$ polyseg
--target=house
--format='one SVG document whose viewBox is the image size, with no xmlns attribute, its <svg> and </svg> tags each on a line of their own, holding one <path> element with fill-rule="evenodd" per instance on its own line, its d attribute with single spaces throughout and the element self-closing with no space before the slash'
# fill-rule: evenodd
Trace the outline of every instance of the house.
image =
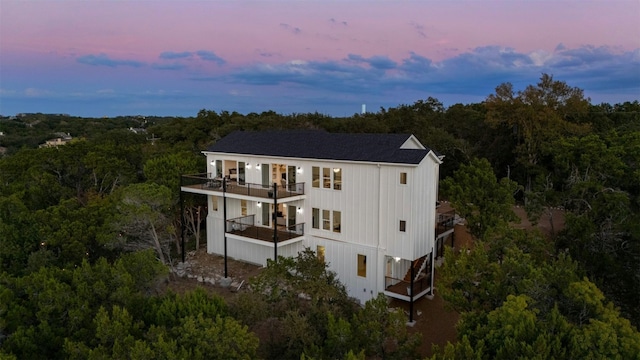
<svg viewBox="0 0 640 360">
<path fill-rule="evenodd" d="M 345 285 L 350 296 L 363 303 L 383 293 L 391 297 L 412 302 L 420 297 L 432 294 L 435 258 L 441 256 L 445 241 L 453 240 L 453 213 L 437 213 L 439 167 L 443 157 L 424 146 L 412 135 L 331 133 L 315 130 L 276 130 L 259 132 L 233 132 L 202 152 L 207 156 L 207 173 L 182 176 L 181 191 L 206 195 L 208 199 L 207 234 L 207 251 L 262 266 L 279 255 L 294 256 L 306 247 L 316 251 L 318 258 L 327 263 Z"/>
<path fill-rule="evenodd" d="M 39 147 L 40 148 L 56 147 L 60 146 L 65 145 L 70 142 L 73 138 L 72 137 L 69 133 L 58 132 L 58 133 L 53 134 L 58 137 L 46 141 L 44 144 L 40 144 Z"/>
</svg>

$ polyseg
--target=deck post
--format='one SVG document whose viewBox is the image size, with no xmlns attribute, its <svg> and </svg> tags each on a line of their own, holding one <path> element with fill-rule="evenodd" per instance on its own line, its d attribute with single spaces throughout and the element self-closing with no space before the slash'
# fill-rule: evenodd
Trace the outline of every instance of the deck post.
<svg viewBox="0 0 640 360">
<path fill-rule="evenodd" d="M 410 274 L 411 272 L 410 287 L 410 295 L 409 293 L 410 299 L 409 322 L 413 324 L 413 319 L 414 291 L 414 276 L 415 278 L 414 269 L 414 265 L 412 260 L 411 265 L 411 269 Z"/>
<path fill-rule="evenodd" d="M 277 189 L 278 185 L 274 181 L 273 186 L 274 211 L 272 215 L 273 227 L 274 255 L 274 262 L 277 263 L 278 252 L 277 251 L 278 242 L 277 225 Z"/>
<path fill-rule="evenodd" d="M 434 290 L 434 275 L 435 269 L 434 258 L 434 254 L 433 250 L 430 254 L 430 266 L 431 268 L 429 294 L 431 296 L 433 296 Z M 444 244 L 444 240 L 443 238 L 443 242 Z"/>
<path fill-rule="evenodd" d="M 185 230 L 184 201 L 184 197 L 183 193 L 181 189 L 182 185 L 182 178 L 181 176 L 180 183 L 180 200 L 181 222 L 181 243 L 182 253 L 181 255 L 182 259 L 182 263 L 184 263 L 186 259 L 186 257 L 185 252 L 186 254 L 185 245 Z"/>
<path fill-rule="evenodd" d="M 226 224 L 227 218 L 227 213 L 226 190 L 226 178 L 223 178 L 222 188 L 223 192 L 223 218 L 224 216 L 223 225 L 224 247 L 224 277 L 228 279 L 227 257 L 227 243 L 226 230 L 227 222 Z"/>
</svg>

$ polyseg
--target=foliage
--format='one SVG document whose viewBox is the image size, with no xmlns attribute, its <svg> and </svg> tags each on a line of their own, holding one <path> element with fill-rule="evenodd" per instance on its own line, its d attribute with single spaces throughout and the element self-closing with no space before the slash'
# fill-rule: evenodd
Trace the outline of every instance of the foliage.
<svg viewBox="0 0 640 360">
<path fill-rule="evenodd" d="M 442 195 L 451 202 L 457 214 L 465 218 L 470 232 L 478 239 L 485 239 L 490 229 L 507 226 L 509 222 L 514 221 L 518 219 L 512 209 L 514 202 L 514 194 L 518 187 L 516 183 L 505 178 L 498 182 L 489 162 L 485 159 L 473 159 L 468 165 L 462 164 L 458 170 L 454 172 L 453 176 L 445 179 L 441 183 Z"/>
<path fill-rule="evenodd" d="M 170 188 L 152 183 L 140 183 L 128 186 L 119 192 L 118 215 L 112 229 L 115 235 L 113 246 L 119 246 L 129 250 L 136 250 L 150 248 L 154 248 L 158 257 L 165 264 L 170 258 L 170 252 L 169 245 L 177 240 L 176 231 L 171 218 L 171 208 L 173 204 Z"/>
</svg>

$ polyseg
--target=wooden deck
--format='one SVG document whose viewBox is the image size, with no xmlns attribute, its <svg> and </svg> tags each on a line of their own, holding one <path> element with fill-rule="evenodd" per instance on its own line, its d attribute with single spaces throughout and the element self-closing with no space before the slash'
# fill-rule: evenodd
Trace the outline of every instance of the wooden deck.
<svg viewBox="0 0 640 360">
<path fill-rule="evenodd" d="M 250 196 L 266 199 L 273 199 L 274 192 L 272 188 L 265 188 L 246 185 L 240 185 L 236 183 L 227 184 L 226 193 Z M 184 188 L 196 189 L 208 191 L 218 192 L 222 193 L 223 191 L 222 186 L 217 183 L 212 181 L 213 182 L 199 184 L 187 185 L 183 185 Z M 277 198 L 281 199 L 284 198 L 300 195 L 304 195 L 305 192 L 291 191 L 280 188 L 276 191 Z"/>
<path fill-rule="evenodd" d="M 229 231 L 227 233 L 250 238 L 265 241 L 273 243 L 273 237 L 274 233 L 273 228 L 260 227 L 256 226 L 245 226 L 240 228 Z M 305 235 L 302 233 L 298 233 L 291 231 L 287 231 L 283 228 L 279 228 L 277 231 L 278 241 L 280 242 L 293 239 Z"/>
</svg>

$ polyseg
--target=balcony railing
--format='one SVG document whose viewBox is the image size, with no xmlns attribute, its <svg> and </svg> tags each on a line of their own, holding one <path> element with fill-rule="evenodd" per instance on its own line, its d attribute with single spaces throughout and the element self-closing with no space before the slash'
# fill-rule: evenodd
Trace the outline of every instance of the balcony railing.
<svg viewBox="0 0 640 360">
<path fill-rule="evenodd" d="M 255 226 L 255 214 L 227 220 L 225 229 L 227 233 L 270 242 L 274 242 L 274 232 L 273 228 L 260 226 Z M 304 222 L 290 226 L 279 226 L 276 232 L 279 242 L 296 238 L 304 235 Z"/>
<path fill-rule="evenodd" d="M 411 290 L 413 289 L 413 295 L 415 296 L 426 290 L 428 290 L 431 286 L 431 277 L 427 274 L 423 274 L 416 279 L 413 283 L 413 288 L 411 286 L 411 282 L 401 279 L 385 276 L 385 287 L 386 291 L 392 292 L 397 294 L 411 296 Z"/>
<path fill-rule="evenodd" d="M 190 188 L 221 192 L 223 191 L 223 182 L 226 181 L 226 192 L 229 193 L 256 197 L 265 198 L 273 198 L 275 194 L 279 199 L 306 194 L 304 193 L 304 183 L 293 183 L 284 185 L 275 185 L 275 193 L 274 190 L 274 185 L 268 185 L 240 182 L 234 179 L 214 178 L 211 173 L 202 173 L 204 174 L 183 175 L 181 178 L 181 186 Z"/>
<path fill-rule="evenodd" d="M 437 213 L 436 233 L 436 237 L 437 236 L 453 228 L 455 224 L 454 219 L 455 221 L 455 210 L 450 210 L 443 213 Z"/>
</svg>

